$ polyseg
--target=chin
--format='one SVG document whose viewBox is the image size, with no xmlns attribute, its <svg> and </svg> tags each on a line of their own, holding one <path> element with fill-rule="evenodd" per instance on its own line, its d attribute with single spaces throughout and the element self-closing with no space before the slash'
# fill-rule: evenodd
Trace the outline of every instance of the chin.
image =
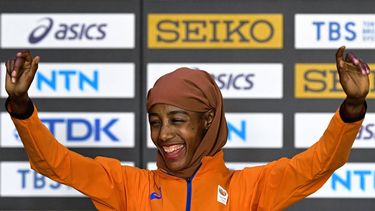
<svg viewBox="0 0 375 211">
<path fill-rule="evenodd" d="M 171 161 L 167 162 L 167 166 L 170 170 L 174 171 L 178 171 L 183 169 L 187 166 L 186 165 L 184 161 L 180 161 L 170 162 Z"/>
</svg>

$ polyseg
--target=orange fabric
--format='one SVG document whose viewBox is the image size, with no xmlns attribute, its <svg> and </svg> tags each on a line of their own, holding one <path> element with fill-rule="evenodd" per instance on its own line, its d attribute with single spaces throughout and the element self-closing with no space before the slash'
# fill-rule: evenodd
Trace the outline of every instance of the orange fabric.
<svg viewBox="0 0 375 211">
<path fill-rule="evenodd" d="M 252 167 L 237 171 L 228 170 L 224 164 L 222 150 L 212 157 L 204 157 L 201 166 L 192 180 L 191 211 L 213 211 L 217 210 L 234 211 L 250 210 L 254 211 L 273 210 L 281 210 L 319 189 L 333 172 L 347 161 L 351 147 L 362 122 L 344 123 L 341 119 L 337 110 L 321 139 L 309 149 L 295 156 L 291 159 L 283 158 L 263 166 Z M 159 170 L 151 171 L 130 167 L 121 166 L 119 160 L 101 157 L 93 159 L 81 156 L 69 150 L 57 142 L 45 126 L 39 121 L 36 109 L 30 118 L 25 120 L 13 119 L 22 139 L 32 167 L 36 171 L 57 181 L 74 187 L 91 198 L 98 210 L 145 211 L 186 211 L 187 189 L 187 182 L 183 179 L 166 174 Z M 228 201 L 226 205 L 218 202 L 218 184 L 228 192 Z M 150 199 L 151 194 L 160 198 Z"/>
</svg>

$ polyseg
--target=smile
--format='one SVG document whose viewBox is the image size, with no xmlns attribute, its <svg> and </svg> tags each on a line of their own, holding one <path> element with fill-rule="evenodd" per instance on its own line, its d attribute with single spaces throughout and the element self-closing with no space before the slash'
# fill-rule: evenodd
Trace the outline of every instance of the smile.
<svg viewBox="0 0 375 211">
<path fill-rule="evenodd" d="M 178 144 L 180 145 L 176 145 L 164 146 L 162 147 L 164 152 L 165 157 L 169 159 L 176 160 L 181 156 L 185 148 L 183 144 Z"/>
</svg>

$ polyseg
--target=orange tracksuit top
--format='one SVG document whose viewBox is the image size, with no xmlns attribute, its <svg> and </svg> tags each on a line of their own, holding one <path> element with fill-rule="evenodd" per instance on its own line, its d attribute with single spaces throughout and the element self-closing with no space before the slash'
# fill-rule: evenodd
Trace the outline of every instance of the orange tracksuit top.
<svg viewBox="0 0 375 211">
<path fill-rule="evenodd" d="M 268 211 L 281 210 L 319 189 L 336 169 L 343 165 L 348 159 L 353 142 L 363 120 L 352 123 L 344 123 L 337 110 L 328 127 L 319 141 L 307 150 L 290 159 L 282 158 L 262 166 L 246 168 L 242 170 L 230 170 L 225 166 L 222 150 L 212 157 L 204 157 L 201 166 L 191 179 L 187 180 L 169 175 L 159 170 L 150 171 L 128 166 L 121 166 L 119 161 L 115 159 L 100 157 L 94 159 L 82 156 L 69 150 L 58 142 L 39 119 L 35 108 L 32 116 L 24 120 L 12 118 L 22 140 L 32 168 L 38 172 L 56 181 L 73 187 L 89 197 L 98 210 L 141 211 L 214 211 L 218 210 L 227 211 L 243 211 L 247 210 L 256 211 Z M 219 186 L 223 188 L 219 191 Z"/>
</svg>

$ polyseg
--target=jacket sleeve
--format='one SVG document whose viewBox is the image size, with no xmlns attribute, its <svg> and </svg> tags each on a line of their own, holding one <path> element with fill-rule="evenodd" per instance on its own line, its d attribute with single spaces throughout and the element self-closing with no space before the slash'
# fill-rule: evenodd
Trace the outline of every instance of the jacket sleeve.
<svg viewBox="0 0 375 211">
<path fill-rule="evenodd" d="M 32 169 L 58 182 L 71 186 L 91 198 L 98 209 L 103 210 L 125 210 L 127 189 L 124 188 L 123 181 L 126 180 L 126 170 L 120 164 L 118 160 L 100 157 L 94 159 L 82 156 L 68 149 L 59 143 L 57 141 L 50 132 L 47 127 L 43 125 L 38 116 L 36 106 L 30 117 L 23 119 L 12 117 L 14 123 L 20 136 L 29 159 Z"/>
<path fill-rule="evenodd" d="M 326 182 L 335 170 L 345 164 L 349 157 L 352 145 L 355 139 L 363 120 L 350 123 L 345 123 L 341 118 L 338 109 L 329 124 L 326 130 L 320 140 L 308 149 L 290 159 L 284 158 L 273 162 L 265 166 L 263 173 L 264 181 L 261 196 L 259 202 L 260 208 L 266 208 L 261 210 L 281 210 L 316 191 Z"/>
</svg>

